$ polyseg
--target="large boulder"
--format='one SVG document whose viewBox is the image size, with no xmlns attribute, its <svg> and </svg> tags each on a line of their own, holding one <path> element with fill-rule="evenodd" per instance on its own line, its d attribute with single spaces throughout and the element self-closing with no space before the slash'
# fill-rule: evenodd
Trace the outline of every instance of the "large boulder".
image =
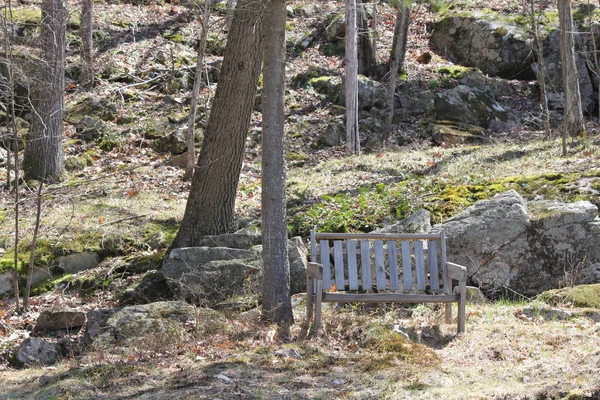
<svg viewBox="0 0 600 400">
<path fill-rule="evenodd" d="M 483 11 L 464 11 L 446 14 L 435 23 L 431 41 L 455 63 L 460 65 L 479 68 L 483 73 L 508 79 L 520 79 L 529 80 L 535 77 L 531 68 L 532 58 L 532 51 L 527 41 L 529 37 L 527 27 L 510 16 L 488 10 Z"/>
<path fill-rule="evenodd" d="M 553 201 L 525 201 L 515 190 L 496 195 L 493 199 L 479 202 L 458 215 L 434 227 L 433 231 L 445 231 L 447 240 L 447 256 L 449 261 L 456 262 L 467 267 L 469 277 L 481 287 L 495 289 L 507 287 L 526 296 L 532 296 L 565 284 L 590 283 L 597 281 L 595 268 L 600 260 L 600 223 L 597 207 L 588 202 L 564 203 Z"/>
<path fill-rule="evenodd" d="M 559 110 L 564 109 L 564 96 L 562 76 L 562 71 L 560 51 L 560 30 L 555 30 L 549 34 L 544 49 L 544 59 L 543 67 L 548 91 L 547 95 L 549 108 Z M 575 57 L 579 78 L 579 87 L 583 110 L 593 111 L 595 103 L 595 97 L 593 83 L 587 67 L 585 58 L 581 57 L 579 52 L 576 52 Z M 534 63 L 532 66 L 536 76 L 539 75 L 540 68 L 539 63 Z"/>
<path fill-rule="evenodd" d="M 153 336 L 158 340 L 162 336 L 170 337 L 174 343 L 184 332 L 184 324 L 196 321 L 196 307 L 180 301 L 163 301 L 147 304 L 120 308 L 90 311 L 87 315 L 86 330 L 86 335 L 85 339 L 87 343 L 96 342 L 108 345 L 114 344 L 123 345 L 137 345 L 140 338 L 144 337 L 148 338 Z"/>
<path fill-rule="evenodd" d="M 56 363 L 61 355 L 60 346 L 54 343 L 41 338 L 31 337 L 24 340 L 19 347 L 16 354 L 16 358 L 19 363 L 29 366 L 35 365 L 48 366 Z"/>
<path fill-rule="evenodd" d="M 464 85 L 460 85 L 452 89 L 437 93 L 435 99 L 435 110 L 437 120 L 441 120 L 457 122 L 488 128 L 493 120 L 497 120 L 503 122 L 507 121 L 507 113 L 505 109 L 482 90 Z"/>
<path fill-rule="evenodd" d="M 212 305 L 216 304 L 230 297 L 244 294 L 250 291 L 255 291 L 261 277 L 262 265 L 262 245 L 256 243 L 260 243 L 260 236 L 243 234 L 216 236 L 205 236 L 200 242 L 206 246 L 173 249 L 163 263 L 163 273 L 169 286 L 177 296 L 191 301 Z M 306 290 L 306 258 L 307 250 L 299 237 L 288 240 L 288 256 L 290 264 L 290 285 L 292 294 L 299 293 Z"/>
</svg>

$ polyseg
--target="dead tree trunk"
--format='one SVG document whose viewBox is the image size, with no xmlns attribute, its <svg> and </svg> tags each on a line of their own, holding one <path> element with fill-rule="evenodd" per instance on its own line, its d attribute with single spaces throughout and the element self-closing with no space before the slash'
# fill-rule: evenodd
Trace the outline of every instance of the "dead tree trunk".
<svg viewBox="0 0 600 400">
<path fill-rule="evenodd" d="M 208 34 L 208 27 L 211 10 L 212 0 L 206 0 L 203 15 L 201 19 L 202 31 L 197 52 L 197 58 L 194 82 L 190 103 L 190 114 L 188 119 L 187 134 L 187 144 L 188 148 L 187 153 L 186 170 L 183 180 L 191 180 L 196 162 L 195 155 L 195 126 L 200 90 L 202 73 L 204 62 L 204 58 Z"/>
<path fill-rule="evenodd" d="M 346 17 L 346 29 L 345 46 L 346 50 L 345 61 L 345 83 L 346 105 L 346 137 L 347 147 L 355 154 L 360 154 L 360 146 L 358 122 L 358 74 L 357 41 L 356 16 L 357 15 L 356 0 L 347 0 Z"/>
<path fill-rule="evenodd" d="M 404 61 L 405 56 L 409 22 L 410 14 L 410 7 L 403 6 L 397 11 L 395 33 L 399 34 L 396 36 L 395 34 L 393 42 L 395 47 L 392 48 L 390 62 L 390 67 L 386 105 L 385 138 L 389 137 L 393 120 L 394 110 L 395 109 L 394 98 L 396 88 L 398 72 Z"/>
<path fill-rule="evenodd" d="M 93 29 L 93 22 L 92 18 L 93 14 L 93 0 L 82 0 L 82 8 L 80 28 L 81 48 L 81 73 L 79 81 L 82 88 L 87 89 L 93 88 L 94 84 L 93 46 L 93 39 L 92 35 Z"/>
<path fill-rule="evenodd" d="M 579 136 L 584 134 L 585 130 L 583 118 L 582 107 L 579 85 L 578 72 L 575 57 L 575 48 L 574 37 L 575 29 L 572 16 L 570 0 L 558 0 L 558 5 L 560 28 L 561 32 L 560 39 L 560 48 L 562 68 L 563 88 L 565 96 L 564 103 L 564 123 L 562 139 L 563 156 L 567 156 L 567 149 L 566 142 L 568 136 Z"/>
</svg>

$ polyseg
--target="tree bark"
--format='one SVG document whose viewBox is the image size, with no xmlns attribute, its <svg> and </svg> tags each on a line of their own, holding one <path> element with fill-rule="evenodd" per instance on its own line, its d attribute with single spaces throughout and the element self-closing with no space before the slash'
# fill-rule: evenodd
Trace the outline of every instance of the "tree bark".
<svg viewBox="0 0 600 400">
<path fill-rule="evenodd" d="M 93 0 L 82 0 L 82 7 L 80 28 L 81 48 L 81 63 L 80 86 L 85 89 L 91 89 L 94 85 L 93 45 L 93 40 L 92 36 L 93 28 L 93 22 L 92 18 L 93 14 Z"/>
<path fill-rule="evenodd" d="M 540 101 L 542 109 L 542 119 L 545 135 L 549 137 L 551 132 L 549 118 L 549 112 L 547 96 L 546 82 L 545 78 L 544 61 L 543 49 L 539 40 L 538 23 L 535 12 L 535 0 L 531 0 L 530 7 L 531 5 L 531 19 L 533 36 L 534 46 L 534 50 L 536 54 L 539 67 L 538 76 L 538 82 L 540 86 Z"/>
<path fill-rule="evenodd" d="M 190 103 L 190 114 L 188 119 L 187 134 L 187 143 L 188 147 L 187 154 L 186 171 L 184 177 L 186 181 L 192 179 L 195 163 L 195 127 L 197 111 L 197 107 L 199 98 L 203 65 L 208 33 L 208 25 L 211 12 L 212 0 L 205 0 L 204 12 L 201 20 L 202 30 L 197 52 L 197 58 L 194 82 Z"/>
<path fill-rule="evenodd" d="M 562 68 L 563 87 L 565 96 L 564 103 L 564 123 L 562 139 L 563 145 L 563 156 L 567 156 L 566 141 L 568 136 L 581 136 L 585 131 L 582 109 L 577 66 L 576 67 L 574 37 L 575 29 L 572 16 L 570 0 L 559 0 L 558 5 L 560 28 L 561 32 L 560 39 L 560 48 Z"/>
<path fill-rule="evenodd" d="M 408 32 L 410 21 L 410 13 L 411 7 L 400 5 L 397 11 L 391 54 L 389 63 L 391 64 L 393 59 L 398 58 L 399 62 L 398 67 L 399 70 L 404 65 L 407 46 Z"/>
<path fill-rule="evenodd" d="M 64 172 L 64 159 L 62 145 L 63 115 L 64 107 L 65 36 L 68 14 L 62 0 L 42 0 L 42 6 L 41 41 L 43 62 L 38 65 L 39 70 L 38 79 L 35 85 L 32 101 L 33 107 L 33 116 L 29 131 L 27 145 L 24 153 L 23 166 L 26 179 L 43 180 L 50 183 L 54 183 L 60 181 Z"/>
<path fill-rule="evenodd" d="M 360 154 L 360 146 L 358 120 L 358 74 L 357 41 L 356 16 L 357 15 L 356 0 L 347 0 L 346 7 L 346 29 L 345 46 L 346 50 L 345 61 L 345 83 L 346 105 L 346 137 L 347 147 L 355 154 Z"/>
<path fill-rule="evenodd" d="M 410 15 L 410 7 L 402 6 L 398 10 L 396 18 L 395 33 L 393 41 L 394 46 L 392 49 L 390 59 L 390 67 L 386 105 L 386 109 L 385 132 L 384 137 L 387 139 L 390 133 L 395 109 L 395 101 L 394 99 L 399 69 L 404 62 L 405 57 L 407 40 Z"/>
<path fill-rule="evenodd" d="M 373 38 L 364 7 L 365 6 L 361 4 L 358 8 L 357 12 L 358 22 L 357 36 L 358 56 L 358 73 L 370 77 L 375 74 L 376 61 L 375 56 L 375 51 L 373 47 Z"/>
<path fill-rule="evenodd" d="M 265 29 L 263 75 L 270 78 L 264 80 L 262 103 L 262 123 L 262 184 L 261 197 L 262 215 L 263 271 L 262 316 L 264 320 L 289 326 L 293 321 L 290 293 L 290 278 L 287 245 L 287 231 L 285 193 L 286 173 L 284 154 L 284 124 L 285 118 L 284 107 L 285 71 L 285 33 L 286 17 L 285 0 L 265 0 Z"/>
<path fill-rule="evenodd" d="M 256 0 L 239 0 L 235 10 L 223 61 L 220 78 L 195 172 L 192 181 L 191 189 L 180 229 L 170 248 L 194 246 L 202 236 L 210 234 L 222 234 L 233 230 L 235 199 L 242 165 L 246 139 L 255 98 L 262 59 L 262 43 L 261 2 Z"/>
</svg>

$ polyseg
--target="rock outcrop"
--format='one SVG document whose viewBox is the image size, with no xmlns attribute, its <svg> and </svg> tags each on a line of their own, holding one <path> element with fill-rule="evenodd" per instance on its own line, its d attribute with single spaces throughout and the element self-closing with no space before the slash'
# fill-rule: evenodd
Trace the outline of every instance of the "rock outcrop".
<svg viewBox="0 0 600 400">
<path fill-rule="evenodd" d="M 566 284 L 589 283 L 598 281 L 595 270 L 600 258 L 600 221 L 597 207 L 588 202 L 562 203 L 555 201 L 525 201 L 516 191 L 508 191 L 488 200 L 480 201 L 460 214 L 436 226 L 432 230 L 446 232 L 448 260 L 467 266 L 470 279 L 483 288 L 508 288 L 526 296 L 531 296 Z"/>
</svg>

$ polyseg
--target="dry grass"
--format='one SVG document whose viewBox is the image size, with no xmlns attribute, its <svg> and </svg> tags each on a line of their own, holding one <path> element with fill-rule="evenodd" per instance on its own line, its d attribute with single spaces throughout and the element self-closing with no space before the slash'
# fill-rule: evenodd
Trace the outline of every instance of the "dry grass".
<svg viewBox="0 0 600 400">
<path fill-rule="evenodd" d="M 220 316 L 227 321 L 218 327 L 211 323 L 215 316 L 211 313 L 198 313 L 197 326 L 205 329 L 187 328 L 187 339 L 178 341 L 178 347 L 161 350 L 152 346 L 162 343 L 160 337 L 154 342 L 149 338 L 136 350 L 99 348 L 78 359 L 66 360 L 56 367 L 1 372 L 0 383 L 5 389 L 0 399 L 49 398 L 87 398 L 92 392 L 96 396 L 164 399 L 191 396 L 195 398 L 288 399 L 344 398 L 349 399 L 494 399 L 589 398 L 600 394 L 597 377 L 600 372 L 600 324 L 589 319 L 577 318 L 565 321 L 553 321 L 524 317 L 519 311 L 525 304 L 499 303 L 468 307 L 467 333 L 456 337 L 454 325 L 439 324 L 442 312 L 435 307 L 419 306 L 412 308 L 412 317 L 407 317 L 407 311 L 396 307 L 366 311 L 356 307 L 338 308 L 332 305 L 325 306 L 324 329 L 321 335 L 308 339 L 302 335 L 303 308 L 295 309 L 297 324 L 293 327 L 291 342 L 278 340 L 277 328 L 260 323 L 258 312 Z"/>
</svg>

